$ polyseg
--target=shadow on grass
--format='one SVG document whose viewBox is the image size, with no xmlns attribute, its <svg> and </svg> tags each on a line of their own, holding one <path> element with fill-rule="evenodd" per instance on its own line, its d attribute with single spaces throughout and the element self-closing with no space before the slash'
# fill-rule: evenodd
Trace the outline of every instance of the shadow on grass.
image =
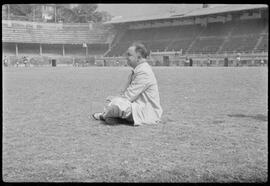
<svg viewBox="0 0 270 186">
<path fill-rule="evenodd" d="M 237 114 L 228 114 L 229 117 L 241 117 L 239 118 L 247 117 L 252 118 L 256 120 L 263 121 L 268 121 L 268 117 L 264 115 L 260 114 L 255 115 L 251 115 Z"/>
<path fill-rule="evenodd" d="M 170 170 L 165 170 L 158 173 L 149 179 L 149 181 L 154 182 L 175 182 L 196 183 L 220 183 L 245 182 L 262 183 L 267 181 L 267 177 L 264 173 L 260 172 L 231 172 L 227 171 L 227 172 L 223 171 L 221 172 L 213 170 L 209 171 L 210 170 L 201 171 L 203 170 L 197 170 L 194 168 L 183 167 L 181 168 L 177 168 Z"/>
<path fill-rule="evenodd" d="M 220 124 L 225 122 L 225 120 L 215 120 L 214 119 L 213 124 Z"/>
<path fill-rule="evenodd" d="M 133 124 L 135 123 L 119 118 L 106 118 L 108 119 L 104 119 L 106 120 L 104 121 L 99 122 L 104 125 L 111 126 L 115 126 L 124 125 L 133 127 L 137 126 Z"/>
</svg>

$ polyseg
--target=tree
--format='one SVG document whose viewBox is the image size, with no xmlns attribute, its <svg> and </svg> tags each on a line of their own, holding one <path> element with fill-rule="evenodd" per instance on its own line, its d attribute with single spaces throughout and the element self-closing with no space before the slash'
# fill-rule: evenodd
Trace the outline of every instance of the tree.
<svg viewBox="0 0 270 186">
<path fill-rule="evenodd" d="M 7 5 L 6 3 L 6 12 L 8 12 L 11 16 L 15 16 L 26 17 L 23 19 L 28 20 L 33 20 L 33 18 L 41 18 L 41 7 L 35 4 L 11 4 Z M 9 7 L 9 13 L 8 10 L 8 5 Z"/>
<path fill-rule="evenodd" d="M 23 16 L 29 16 L 27 15 L 31 14 L 32 10 L 32 5 L 30 4 L 10 4 L 10 13 L 14 15 Z"/>
<path fill-rule="evenodd" d="M 67 23 L 74 22 L 74 21 L 76 18 L 76 16 L 73 10 L 72 9 L 71 7 L 70 9 L 70 4 L 56 4 L 56 16 L 58 21 L 67 22 Z M 55 20 L 55 15 L 53 15 L 53 20 Z"/>
<path fill-rule="evenodd" d="M 103 22 L 107 21 L 111 19 L 111 15 L 106 12 L 102 11 L 101 12 L 97 11 L 98 5 L 96 4 L 76 4 L 76 6 L 71 7 L 71 4 L 55 4 L 56 12 L 56 16 L 54 12 L 52 14 L 53 18 L 51 21 L 60 20 L 67 23 L 78 23 L 99 22 Z M 29 20 L 42 20 L 42 4 L 10 4 L 10 14 L 13 15 L 20 16 L 24 16 Z M 1 8 L 6 12 L 7 12 L 7 5 Z M 56 17 L 58 19 L 55 19 L 55 15 Z"/>
<path fill-rule="evenodd" d="M 30 12 L 29 16 L 30 16 L 29 20 L 36 21 L 42 21 L 42 8 L 41 6 L 36 4 L 32 4 L 31 14 Z"/>
<path fill-rule="evenodd" d="M 8 17 L 8 13 L 9 9 L 8 11 L 8 6 L 9 5 L 6 4 L 2 5 L 2 19 L 7 19 Z"/>
<path fill-rule="evenodd" d="M 108 12 L 104 11 L 99 11 L 101 12 L 97 12 L 93 13 L 95 14 L 94 18 L 95 16 L 95 22 L 103 22 L 110 21 L 112 17 Z"/>
<path fill-rule="evenodd" d="M 71 9 L 71 12 L 69 8 L 69 10 L 65 10 L 65 16 L 69 16 L 71 18 L 68 20 L 74 22 L 79 23 L 98 22 L 102 22 L 107 21 L 111 19 L 111 15 L 106 12 L 102 11 L 101 12 L 97 11 L 98 5 L 96 4 L 79 4 Z"/>
<path fill-rule="evenodd" d="M 94 21 L 96 20 L 95 13 L 96 10 L 98 6 L 96 5 L 98 4 L 79 4 L 79 5 L 75 7 L 72 9 L 76 16 L 76 22 L 85 23 L 89 22 L 90 21 Z"/>
</svg>

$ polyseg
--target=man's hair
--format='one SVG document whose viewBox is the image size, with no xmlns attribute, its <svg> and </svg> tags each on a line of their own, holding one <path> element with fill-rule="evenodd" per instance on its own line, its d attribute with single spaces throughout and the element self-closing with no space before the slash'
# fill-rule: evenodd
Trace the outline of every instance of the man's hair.
<svg viewBox="0 0 270 186">
<path fill-rule="evenodd" d="M 142 43 L 138 42 L 135 42 L 131 45 L 135 47 L 135 52 L 141 53 L 139 54 L 143 57 L 141 58 L 147 58 L 148 54 L 148 52 L 146 48 Z"/>
</svg>

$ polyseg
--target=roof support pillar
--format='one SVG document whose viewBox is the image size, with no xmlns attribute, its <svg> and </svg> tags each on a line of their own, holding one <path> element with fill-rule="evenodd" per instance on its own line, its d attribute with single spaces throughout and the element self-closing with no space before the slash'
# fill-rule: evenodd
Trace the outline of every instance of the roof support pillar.
<svg viewBox="0 0 270 186">
<path fill-rule="evenodd" d="M 15 53 L 17 57 L 18 55 L 18 44 L 16 42 L 15 47 Z"/>
<path fill-rule="evenodd" d="M 62 48 L 62 55 L 65 56 L 65 47 L 63 43 Z"/>
<path fill-rule="evenodd" d="M 42 44 L 40 44 L 40 56 L 42 56 Z"/>
</svg>

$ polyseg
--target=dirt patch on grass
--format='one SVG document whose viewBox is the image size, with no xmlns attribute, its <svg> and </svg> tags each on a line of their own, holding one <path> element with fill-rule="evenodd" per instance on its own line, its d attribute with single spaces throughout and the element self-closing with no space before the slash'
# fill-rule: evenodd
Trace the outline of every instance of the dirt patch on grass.
<svg viewBox="0 0 270 186">
<path fill-rule="evenodd" d="M 260 121 L 268 121 L 268 117 L 267 116 L 262 114 L 252 115 L 238 114 L 230 114 L 227 116 L 231 117 L 246 118 L 250 118 Z"/>
</svg>

